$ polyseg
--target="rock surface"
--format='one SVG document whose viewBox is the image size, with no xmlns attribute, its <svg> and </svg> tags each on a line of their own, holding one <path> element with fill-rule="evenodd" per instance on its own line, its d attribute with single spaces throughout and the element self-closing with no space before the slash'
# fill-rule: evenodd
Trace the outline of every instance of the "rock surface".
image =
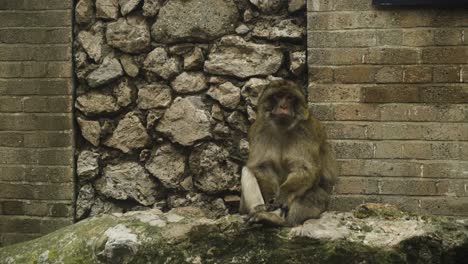
<svg viewBox="0 0 468 264">
<path fill-rule="evenodd" d="M 138 89 L 138 98 L 137 100 L 138 108 L 142 109 L 163 108 L 168 107 L 172 99 L 170 87 L 164 84 L 149 84 L 143 86 Z"/>
<path fill-rule="evenodd" d="M 118 0 L 96 0 L 95 4 L 96 6 L 96 17 L 106 19 L 117 19 L 119 16 L 119 7 Z"/>
<path fill-rule="evenodd" d="M 103 170 L 103 177 L 98 180 L 96 184 L 96 189 L 105 196 L 120 200 L 132 199 L 144 205 L 148 206 L 154 204 L 156 192 L 156 185 L 142 166 L 135 162 L 123 162 L 118 164 L 106 166 Z"/>
<path fill-rule="evenodd" d="M 99 161 L 100 155 L 101 154 L 86 150 L 81 152 L 78 156 L 77 161 L 77 167 L 76 169 L 79 182 L 80 181 L 85 181 L 90 180 L 94 178 L 98 175 L 99 171 Z"/>
<path fill-rule="evenodd" d="M 156 48 L 148 54 L 144 62 L 144 68 L 149 71 L 155 73 L 161 77 L 165 79 L 169 79 L 177 75 L 181 70 L 181 63 L 179 59 L 172 57 L 171 58 L 163 48 Z"/>
<path fill-rule="evenodd" d="M 174 79 L 171 84 L 172 88 L 178 93 L 184 94 L 187 93 L 192 93 L 199 92 L 207 88 L 207 81 L 205 75 L 201 72 L 183 72 Z"/>
<path fill-rule="evenodd" d="M 228 108 L 233 109 L 239 104 L 240 100 L 241 91 L 240 88 L 234 85 L 230 82 L 226 82 L 218 86 L 214 86 L 208 90 L 207 95 L 208 95 L 219 102 L 223 106 Z"/>
<path fill-rule="evenodd" d="M 239 215 L 226 216 L 216 220 L 208 218 L 198 208 L 187 207 L 175 209 L 163 214 L 159 209 L 144 211 L 112 214 L 88 219 L 35 240 L 0 248 L 0 264 L 21 263 L 56 263 L 163 263 L 169 259 L 174 263 L 289 263 L 293 264 L 306 263 L 380 263 L 384 264 L 397 263 L 465 263 L 468 246 L 468 221 L 464 219 L 452 219 L 440 217 L 425 218 L 405 216 L 390 220 L 380 217 L 374 217 L 359 219 L 348 213 L 326 213 L 319 219 L 306 222 L 303 226 L 292 228 L 264 228 L 257 226 L 247 226 Z"/>
<path fill-rule="evenodd" d="M 92 185 L 90 184 L 86 184 L 79 189 L 78 195 L 76 203 L 76 217 L 78 220 L 82 219 L 88 215 L 91 209 L 94 204 L 95 198 L 95 191 Z"/>
<path fill-rule="evenodd" d="M 101 127 L 99 121 L 87 120 L 83 118 L 79 117 L 77 119 L 78 124 L 80 127 L 81 132 L 82 136 L 94 146 L 98 146 L 100 142 L 101 131 Z"/>
<path fill-rule="evenodd" d="M 75 105 L 77 109 L 78 109 L 87 115 L 104 114 L 113 113 L 119 111 L 120 108 L 117 103 L 114 97 L 110 95 L 105 94 L 93 91 L 77 97 Z"/>
<path fill-rule="evenodd" d="M 78 40 L 81 45 L 91 59 L 92 59 L 96 62 L 100 62 L 102 57 L 104 54 L 104 36 L 98 33 L 94 34 L 88 31 L 81 31 L 78 35 Z"/>
<path fill-rule="evenodd" d="M 156 130 L 169 136 L 173 141 L 186 146 L 194 145 L 195 141 L 204 139 L 211 136 L 210 127 L 210 115 L 204 108 L 203 102 L 197 97 L 190 97 L 180 98 L 181 97 L 175 99 L 171 107 L 166 110 L 165 114 L 158 124 Z"/>
<path fill-rule="evenodd" d="M 131 150 L 142 148 L 150 144 L 150 138 L 140 120 L 136 114 L 131 112 L 126 114 L 122 120 L 118 124 L 111 137 L 104 142 L 104 145 L 114 148 L 118 149 L 125 153 L 129 153 Z"/>
<path fill-rule="evenodd" d="M 236 36 L 227 36 L 220 41 L 210 53 L 208 61 L 205 62 L 205 71 L 214 74 L 237 76 L 235 77 L 245 78 L 258 75 L 269 75 L 275 73 L 280 67 L 283 59 L 283 55 L 280 49 L 272 45 L 266 44 L 258 44 L 246 41 L 240 37 Z"/>
<path fill-rule="evenodd" d="M 110 23 L 107 26 L 106 35 L 107 43 L 111 46 L 119 49 L 125 52 L 130 53 L 137 53 L 145 50 L 149 48 L 150 44 L 150 34 L 149 27 L 145 19 L 141 17 L 135 16 L 124 18 L 120 18 L 118 21 Z"/>
<path fill-rule="evenodd" d="M 140 4 L 141 0 L 119 0 L 120 10 L 122 14 L 124 16 L 131 12 Z"/>
<path fill-rule="evenodd" d="M 185 161 L 186 159 L 184 155 L 170 144 L 167 144 L 157 148 L 153 153 L 151 158 L 145 166 L 148 171 L 154 176 L 160 180 L 164 187 L 171 189 L 177 189 L 181 187 L 180 184 L 184 179 L 185 167 Z"/>
<path fill-rule="evenodd" d="M 156 42 L 169 43 L 179 42 L 202 41 L 212 40 L 229 33 L 233 31 L 238 17 L 238 11 L 236 6 L 232 0 L 169 0 L 159 11 L 158 18 L 152 28 L 152 35 Z"/>
<path fill-rule="evenodd" d="M 123 71 L 122 67 L 120 63 L 117 59 L 113 58 L 106 57 L 101 65 L 95 70 L 88 75 L 86 79 L 90 87 L 94 87 L 93 88 L 109 83 L 123 75 Z"/>
<path fill-rule="evenodd" d="M 79 24 L 87 24 L 91 22 L 94 16 L 94 4 L 92 0 L 79 0 L 75 8 L 75 21 Z"/>
</svg>

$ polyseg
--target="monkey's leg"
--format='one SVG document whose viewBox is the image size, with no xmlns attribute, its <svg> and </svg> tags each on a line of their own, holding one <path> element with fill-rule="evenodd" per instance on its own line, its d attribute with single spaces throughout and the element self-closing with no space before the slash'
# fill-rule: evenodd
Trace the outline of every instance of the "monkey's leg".
<svg viewBox="0 0 468 264">
<path fill-rule="evenodd" d="M 260 210 L 265 210 L 265 204 L 259 185 L 255 176 L 248 167 L 244 167 L 242 171 L 241 182 L 241 196 L 240 214 L 252 214 Z"/>
<path fill-rule="evenodd" d="M 326 191 L 319 187 L 315 187 L 310 190 L 303 196 L 296 199 L 290 204 L 289 209 L 288 215 L 286 220 L 288 225 L 293 226 L 302 224 L 305 220 L 315 218 L 319 218 L 322 212 L 323 212 L 327 209 L 329 201 L 329 195 Z"/>
</svg>

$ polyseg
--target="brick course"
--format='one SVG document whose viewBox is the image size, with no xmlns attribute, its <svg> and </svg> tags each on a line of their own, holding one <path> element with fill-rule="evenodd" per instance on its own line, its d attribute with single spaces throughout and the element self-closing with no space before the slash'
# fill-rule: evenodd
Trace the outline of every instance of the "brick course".
<svg viewBox="0 0 468 264">
<path fill-rule="evenodd" d="M 14 1 L 0 1 L 0 224 L 0 246 L 22 241 L 42 235 L 73 222 L 72 202 L 74 198 L 73 173 L 73 158 L 72 87 L 72 65 L 71 61 L 72 37 L 71 19 L 72 15 L 72 0 L 16 0 Z"/>
<path fill-rule="evenodd" d="M 308 0 L 308 11 L 309 101 L 313 112 L 324 124 L 339 161 L 341 173 L 340 180 L 336 187 L 331 209 L 348 210 L 363 202 L 390 202 L 414 213 L 468 216 L 468 124 L 468 49 L 466 37 L 468 25 L 468 11 L 461 9 L 374 8 L 369 0 Z"/>
</svg>

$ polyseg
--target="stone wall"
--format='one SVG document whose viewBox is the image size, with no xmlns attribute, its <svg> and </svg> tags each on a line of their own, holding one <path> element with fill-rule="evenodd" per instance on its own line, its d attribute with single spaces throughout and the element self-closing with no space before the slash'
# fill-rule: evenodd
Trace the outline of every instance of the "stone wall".
<svg viewBox="0 0 468 264">
<path fill-rule="evenodd" d="M 72 132 L 72 54 L 71 50 L 72 0 L 5 0 L 0 2 L 0 246 L 39 236 L 71 223 L 73 218 L 72 202 L 74 193 L 73 182 L 73 152 L 72 148 L 74 136 Z"/>
<path fill-rule="evenodd" d="M 219 216 L 238 210 L 241 165 L 245 164 L 248 151 L 246 133 L 251 121 L 255 119 L 255 107 L 259 92 L 274 78 L 294 79 L 304 86 L 306 82 L 305 61 L 306 39 L 305 1 L 191 0 L 81 0 L 76 3 L 75 17 L 76 23 L 74 49 L 75 71 L 78 84 L 75 105 L 77 110 L 76 121 L 79 127 L 77 141 L 77 176 L 78 192 L 76 216 L 78 220 L 104 212 L 119 212 L 152 207 L 167 210 L 174 207 L 192 205 L 200 207 L 212 216 Z"/>
<path fill-rule="evenodd" d="M 336 187 L 334 209 L 347 210 L 364 201 L 387 202 L 395 203 L 407 210 L 419 213 L 454 215 L 468 215 L 468 40 L 466 36 L 468 27 L 468 11 L 463 9 L 395 8 L 376 8 L 371 6 L 371 0 L 308 0 L 308 39 L 309 99 L 316 115 L 324 121 L 340 161 L 341 175 L 340 183 Z"/>
</svg>

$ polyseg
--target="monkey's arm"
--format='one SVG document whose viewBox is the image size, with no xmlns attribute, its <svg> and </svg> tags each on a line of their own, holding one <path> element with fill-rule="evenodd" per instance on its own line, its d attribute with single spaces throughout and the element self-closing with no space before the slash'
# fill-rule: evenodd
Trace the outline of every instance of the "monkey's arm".
<svg viewBox="0 0 468 264">
<path fill-rule="evenodd" d="M 244 167 L 242 171 L 241 182 L 241 193 L 242 195 L 240 212 L 244 214 L 250 214 L 254 213 L 259 210 L 261 210 L 261 206 L 265 207 L 265 204 L 259 185 L 255 176 L 249 168 Z"/>
<path fill-rule="evenodd" d="M 310 165 L 312 164 L 300 164 L 300 163 L 292 166 L 286 180 L 280 185 L 279 192 L 277 199 L 277 203 L 284 207 L 290 204 L 295 199 L 304 195 L 306 191 L 313 187 L 316 183 L 318 179 L 318 175 L 319 169 L 315 166 Z"/>
</svg>

